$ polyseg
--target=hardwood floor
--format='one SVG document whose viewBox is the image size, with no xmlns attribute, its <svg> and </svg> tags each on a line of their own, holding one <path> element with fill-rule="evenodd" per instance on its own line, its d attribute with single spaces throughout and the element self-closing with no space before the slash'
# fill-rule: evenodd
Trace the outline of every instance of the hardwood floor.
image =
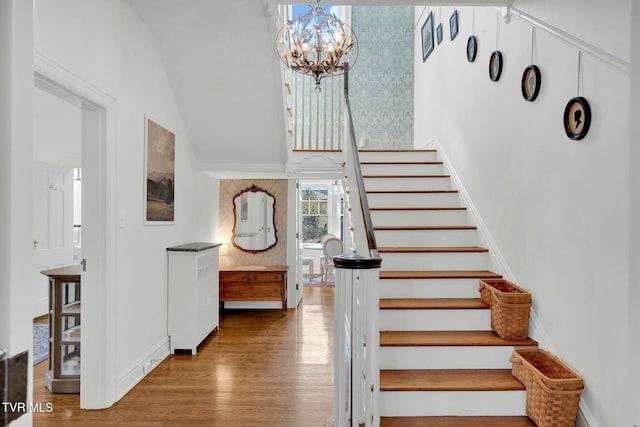
<svg viewBox="0 0 640 427">
<path fill-rule="evenodd" d="M 34 413 L 34 426 L 226 426 L 323 426 L 332 414 L 333 385 L 332 381 L 333 311 L 334 288 L 307 287 L 301 304 L 295 309 L 289 309 L 285 317 L 277 310 L 226 312 L 221 318 L 221 328 L 217 334 L 206 339 L 198 349 L 197 355 L 171 355 L 124 397 L 110 408 L 102 410 L 79 410 L 79 395 L 50 394 L 44 385 L 47 362 L 34 366 L 34 402 L 52 402 L 54 411 L 50 413 Z"/>
</svg>

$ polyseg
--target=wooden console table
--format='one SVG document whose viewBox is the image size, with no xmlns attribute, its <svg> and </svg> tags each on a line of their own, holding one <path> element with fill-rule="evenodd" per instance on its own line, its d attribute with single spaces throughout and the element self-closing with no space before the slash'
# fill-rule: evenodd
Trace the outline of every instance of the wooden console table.
<svg viewBox="0 0 640 427">
<path fill-rule="evenodd" d="M 288 266 L 272 266 L 258 267 L 248 266 L 246 267 L 231 267 L 221 268 L 219 274 L 219 300 L 223 308 L 226 301 L 281 301 L 283 315 L 286 315 L 287 303 L 287 276 Z"/>
</svg>

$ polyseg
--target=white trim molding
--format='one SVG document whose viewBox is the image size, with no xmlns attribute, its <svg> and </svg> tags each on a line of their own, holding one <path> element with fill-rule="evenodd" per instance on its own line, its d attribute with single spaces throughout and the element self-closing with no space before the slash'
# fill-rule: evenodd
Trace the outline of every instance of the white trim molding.
<svg viewBox="0 0 640 427">
<path fill-rule="evenodd" d="M 118 400 L 122 398 L 161 362 L 170 355 L 169 336 L 159 342 L 145 355 L 139 358 L 125 369 L 123 374 L 118 379 L 118 389 L 117 396 Z"/>
</svg>

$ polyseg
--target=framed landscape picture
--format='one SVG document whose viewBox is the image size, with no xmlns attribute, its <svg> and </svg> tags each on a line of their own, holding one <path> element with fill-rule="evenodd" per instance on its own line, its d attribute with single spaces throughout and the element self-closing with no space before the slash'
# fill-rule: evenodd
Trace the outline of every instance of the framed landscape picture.
<svg viewBox="0 0 640 427">
<path fill-rule="evenodd" d="M 175 172 L 175 134 L 145 114 L 145 154 L 144 171 L 145 181 L 144 185 L 145 217 L 145 225 L 153 225 L 174 224 Z"/>
<path fill-rule="evenodd" d="M 422 39 L 422 46 L 423 62 L 425 62 L 429 55 L 433 52 L 434 48 L 434 35 L 433 14 L 434 13 L 430 12 L 422 27 L 421 31 Z"/>
</svg>

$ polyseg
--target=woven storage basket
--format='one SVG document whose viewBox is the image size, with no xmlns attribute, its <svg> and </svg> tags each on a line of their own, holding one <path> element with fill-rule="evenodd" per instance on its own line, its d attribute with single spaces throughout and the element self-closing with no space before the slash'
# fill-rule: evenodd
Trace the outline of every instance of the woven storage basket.
<svg viewBox="0 0 640 427">
<path fill-rule="evenodd" d="M 538 427 L 574 427 L 580 398 L 584 387 L 582 378 L 557 358 L 543 350 L 535 348 L 527 348 L 523 349 L 515 349 L 511 358 L 513 375 L 527 387 L 527 400 L 526 407 L 527 415 L 535 422 Z"/>
<path fill-rule="evenodd" d="M 492 294 L 495 294 L 502 302 L 510 304 L 527 303 L 531 303 L 531 294 L 524 289 L 504 279 L 485 279 L 479 281 L 479 289 L 482 302 L 489 305 L 492 305 Z"/>
<path fill-rule="evenodd" d="M 508 281 L 500 279 L 494 280 L 480 280 L 479 290 L 481 296 L 481 300 L 491 306 L 491 328 L 501 337 L 507 339 L 524 339 L 528 337 L 528 327 L 531 299 L 531 294 L 522 288 Z"/>
</svg>

